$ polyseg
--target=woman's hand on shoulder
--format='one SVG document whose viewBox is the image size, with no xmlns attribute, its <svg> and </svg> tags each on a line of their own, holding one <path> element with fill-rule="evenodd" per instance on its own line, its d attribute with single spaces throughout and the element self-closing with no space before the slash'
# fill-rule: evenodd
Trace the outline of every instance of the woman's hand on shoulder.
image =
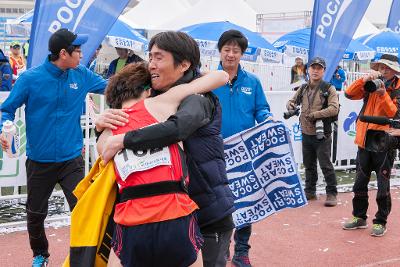
<svg viewBox="0 0 400 267">
<path fill-rule="evenodd" d="M 99 132 L 103 131 L 106 127 L 113 130 L 117 129 L 117 126 L 125 126 L 125 125 L 128 121 L 129 115 L 121 109 L 107 109 L 102 113 L 96 116 L 95 121 L 96 130 Z"/>
</svg>

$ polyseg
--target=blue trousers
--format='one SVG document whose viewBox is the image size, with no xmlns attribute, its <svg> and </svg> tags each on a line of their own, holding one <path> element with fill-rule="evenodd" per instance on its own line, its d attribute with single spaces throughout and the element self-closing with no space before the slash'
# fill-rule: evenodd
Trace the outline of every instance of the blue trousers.
<svg viewBox="0 0 400 267">
<path fill-rule="evenodd" d="M 251 234 L 252 229 L 251 224 L 240 229 L 236 229 L 235 231 L 234 238 L 235 243 L 234 250 L 234 256 L 248 256 L 249 252 L 249 249 L 252 247 L 249 245 L 249 241 Z"/>
</svg>

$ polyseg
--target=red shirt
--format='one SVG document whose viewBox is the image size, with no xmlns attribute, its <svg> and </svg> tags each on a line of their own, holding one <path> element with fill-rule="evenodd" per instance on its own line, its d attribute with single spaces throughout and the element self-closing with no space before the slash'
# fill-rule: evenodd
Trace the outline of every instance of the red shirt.
<svg viewBox="0 0 400 267">
<path fill-rule="evenodd" d="M 161 195 L 148 197 L 129 200 L 125 202 L 117 204 L 115 209 L 114 220 L 119 224 L 131 226 L 168 220 L 185 216 L 191 213 L 199 207 L 192 201 L 187 194 L 179 193 L 172 193 Z M 152 158 L 141 165 L 142 167 L 155 162 L 157 166 L 141 171 L 135 171 L 129 174 L 119 173 L 117 165 L 115 169 L 120 192 L 127 187 L 163 181 L 180 181 L 183 174 L 181 158 L 179 152 L 178 144 L 174 144 L 164 149 L 164 154 L 169 154 L 169 160 L 170 164 L 166 163 L 158 164 L 161 160 Z M 114 135 L 145 127 L 159 122 L 147 111 L 143 100 L 132 106 L 128 111 L 129 117 L 129 122 L 124 126 L 113 131 Z M 116 164 L 123 157 L 121 152 L 115 156 L 114 160 Z M 150 154 L 150 150 L 146 151 L 139 151 L 136 153 L 141 155 L 145 154 L 146 156 Z M 135 152 L 130 151 L 130 155 L 136 158 L 136 163 L 138 158 L 134 154 Z M 120 168 L 122 172 L 126 169 Z M 132 161 L 128 160 L 129 165 Z M 125 156 L 129 154 L 125 152 Z M 161 161 L 165 159 L 163 156 Z M 117 159 L 118 155 L 120 159 Z M 124 180 L 125 175 L 127 176 Z"/>
</svg>

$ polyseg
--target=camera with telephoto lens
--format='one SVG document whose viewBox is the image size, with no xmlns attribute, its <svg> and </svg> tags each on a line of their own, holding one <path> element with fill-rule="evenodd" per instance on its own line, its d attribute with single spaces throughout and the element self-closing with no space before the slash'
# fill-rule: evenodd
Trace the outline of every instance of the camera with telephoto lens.
<svg viewBox="0 0 400 267">
<path fill-rule="evenodd" d="M 283 113 L 284 120 L 285 118 L 286 120 L 295 115 L 298 116 L 300 115 L 300 108 L 301 107 L 297 106 L 293 109 L 291 109 L 286 112 Z"/>
<path fill-rule="evenodd" d="M 367 131 L 365 143 L 365 149 L 372 152 L 385 152 L 392 149 L 400 149 L 400 136 L 395 136 L 385 131 L 379 130 L 373 130 L 369 129 Z M 400 129 L 400 120 L 396 119 L 390 119 L 385 117 L 366 116 L 362 115 L 358 118 L 363 122 L 372 123 L 380 125 L 388 125 L 394 129 Z"/>
<path fill-rule="evenodd" d="M 371 80 L 366 82 L 364 86 L 364 90 L 370 93 L 372 93 L 374 92 L 381 87 L 384 87 L 384 81 L 382 76 L 379 76 L 378 79 Z"/>
</svg>

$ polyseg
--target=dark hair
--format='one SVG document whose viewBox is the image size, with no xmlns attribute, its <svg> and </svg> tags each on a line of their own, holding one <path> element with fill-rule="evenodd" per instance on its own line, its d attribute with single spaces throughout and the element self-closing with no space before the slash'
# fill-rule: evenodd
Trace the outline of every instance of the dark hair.
<svg viewBox="0 0 400 267">
<path fill-rule="evenodd" d="M 72 45 L 70 46 L 65 49 L 69 55 L 72 55 L 73 51 L 78 48 L 80 48 L 80 44 L 79 46 Z M 56 54 L 51 53 L 49 56 L 49 60 L 53 62 L 59 59 L 59 54 L 60 53 Z"/>
<path fill-rule="evenodd" d="M 161 32 L 152 37 L 149 43 L 149 52 L 155 44 L 156 46 L 161 49 L 171 53 L 173 57 L 174 61 L 174 66 L 177 66 L 185 60 L 190 61 L 191 65 L 185 74 L 189 71 L 194 71 L 200 63 L 200 51 L 197 42 L 191 37 L 187 34 L 183 32 L 168 31 L 166 32 Z"/>
<path fill-rule="evenodd" d="M 220 37 L 218 41 L 218 49 L 221 53 L 221 50 L 224 45 L 237 44 L 241 49 L 241 50 L 243 54 L 246 50 L 248 46 L 248 42 L 247 38 L 243 35 L 243 33 L 237 30 L 231 30 L 225 31 Z"/>
<path fill-rule="evenodd" d="M 146 62 L 142 61 L 143 62 L 132 63 L 127 65 L 109 79 L 108 85 L 105 91 L 105 95 L 107 104 L 112 108 L 121 108 L 123 102 L 129 99 L 135 99 L 139 98 L 144 91 L 150 88 L 151 76 Z"/>
</svg>

